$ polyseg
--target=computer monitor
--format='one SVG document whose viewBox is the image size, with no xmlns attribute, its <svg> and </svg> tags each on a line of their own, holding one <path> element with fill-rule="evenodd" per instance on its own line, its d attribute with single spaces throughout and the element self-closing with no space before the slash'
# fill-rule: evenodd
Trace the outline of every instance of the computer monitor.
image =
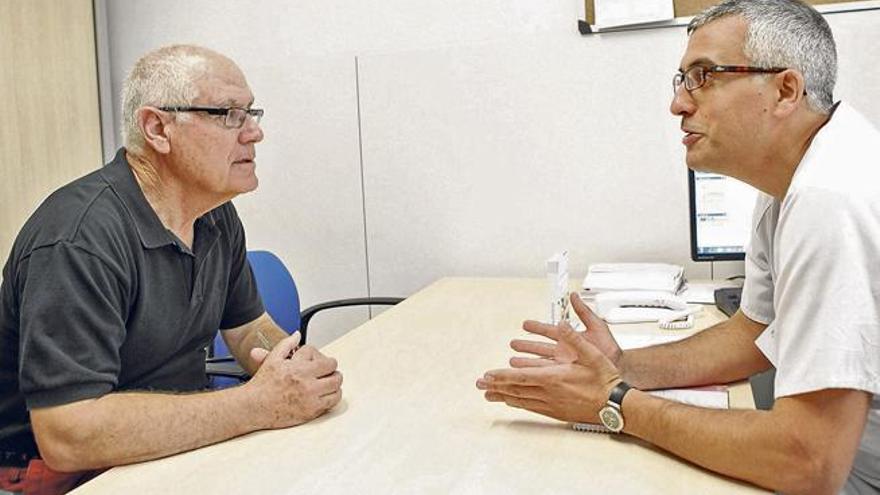
<svg viewBox="0 0 880 495">
<path fill-rule="evenodd" d="M 751 221 L 758 190 L 742 182 L 722 175 L 688 170 L 689 190 L 691 243 L 691 257 L 695 261 L 743 260 L 750 237 Z"/>
</svg>

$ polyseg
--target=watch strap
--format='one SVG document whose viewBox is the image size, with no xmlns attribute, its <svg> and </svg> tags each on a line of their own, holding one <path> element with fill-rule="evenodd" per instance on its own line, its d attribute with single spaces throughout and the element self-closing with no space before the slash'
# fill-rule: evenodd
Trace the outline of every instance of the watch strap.
<svg viewBox="0 0 880 495">
<path fill-rule="evenodd" d="M 627 392 L 633 388 L 627 383 L 621 380 L 612 390 L 609 395 L 608 402 L 613 403 L 620 409 L 622 406 L 622 402 Z"/>
</svg>

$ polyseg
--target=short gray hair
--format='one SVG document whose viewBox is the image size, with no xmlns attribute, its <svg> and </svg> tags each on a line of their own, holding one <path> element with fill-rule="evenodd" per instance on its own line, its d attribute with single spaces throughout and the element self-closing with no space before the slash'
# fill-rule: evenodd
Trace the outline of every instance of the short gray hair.
<svg viewBox="0 0 880 495">
<path fill-rule="evenodd" d="M 805 80 L 808 104 L 813 110 L 828 114 L 833 104 L 833 93 L 837 71 L 837 56 L 835 42 L 830 28 L 823 16 L 810 6 L 798 0 L 727 0 L 705 10 L 693 18 L 688 27 L 689 35 L 702 26 L 714 20 L 733 15 L 741 15 L 748 23 L 743 52 L 753 65 L 764 68 L 783 67 L 794 69 L 802 73 Z"/>
<path fill-rule="evenodd" d="M 143 151 L 145 141 L 137 122 L 137 111 L 144 106 L 190 106 L 198 96 L 197 81 L 208 71 L 211 60 L 219 54 L 203 47 L 191 45 L 173 45 L 160 48 L 145 55 L 136 62 L 124 82 L 122 92 L 122 131 L 124 146 L 130 151 L 137 153 Z M 185 118 L 185 114 L 180 114 L 180 118 Z"/>
</svg>

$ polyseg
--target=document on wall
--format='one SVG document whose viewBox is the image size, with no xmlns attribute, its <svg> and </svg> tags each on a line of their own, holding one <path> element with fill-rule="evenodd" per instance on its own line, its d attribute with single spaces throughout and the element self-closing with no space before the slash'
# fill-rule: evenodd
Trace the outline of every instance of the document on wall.
<svg viewBox="0 0 880 495">
<path fill-rule="evenodd" d="M 599 30 L 651 23 L 659 23 L 674 19 L 674 9 L 673 0 L 594 0 L 595 27 Z"/>
</svg>

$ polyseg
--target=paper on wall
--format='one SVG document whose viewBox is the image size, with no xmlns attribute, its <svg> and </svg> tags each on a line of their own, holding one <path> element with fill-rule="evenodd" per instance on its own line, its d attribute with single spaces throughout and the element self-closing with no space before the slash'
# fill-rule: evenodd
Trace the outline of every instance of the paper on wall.
<svg viewBox="0 0 880 495">
<path fill-rule="evenodd" d="M 670 20 L 674 18 L 674 9 L 673 0 L 594 0 L 595 27 L 600 30 L 610 28 Z"/>
</svg>

